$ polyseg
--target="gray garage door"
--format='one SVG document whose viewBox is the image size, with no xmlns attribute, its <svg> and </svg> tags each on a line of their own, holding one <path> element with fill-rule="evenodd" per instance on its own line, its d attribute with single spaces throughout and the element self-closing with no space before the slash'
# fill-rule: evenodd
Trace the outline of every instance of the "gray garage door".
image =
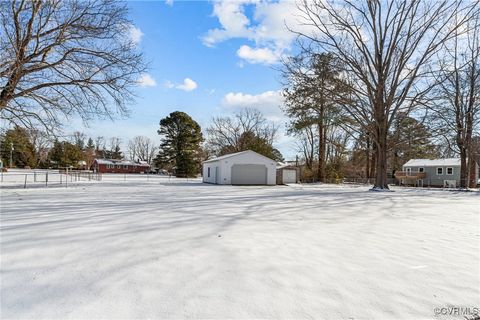
<svg viewBox="0 0 480 320">
<path fill-rule="evenodd" d="M 265 165 L 242 164 L 244 165 L 233 165 L 231 171 L 231 181 L 232 185 L 267 185 L 267 169 Z"/>
</svg>

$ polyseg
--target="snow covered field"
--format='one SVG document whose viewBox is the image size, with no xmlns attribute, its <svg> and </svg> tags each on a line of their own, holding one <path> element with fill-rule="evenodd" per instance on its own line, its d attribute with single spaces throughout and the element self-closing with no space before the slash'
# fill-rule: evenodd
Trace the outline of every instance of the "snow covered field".
<svg viewBox="0 0 480 320">
<path fill-rule="evenodd" d="M 1 197 L 1 318 L 164 318 L 260 318 L 345 319 L 443 319 L 451 317 L 434 313 L 448 313 L 447 307 L 480 307 L 480 193 L 465 193 L 436 190 L 397 189 L 391 193 L 369 193 L 366 187 L 331 186 L 312 185 L 308 186 L 245 187 L 205 185 L 196 180 L 175 182 L 167 179 L 142 179 L 124 181 L 80 182 L 65 188 L 2 189 Z"/>
</svg>

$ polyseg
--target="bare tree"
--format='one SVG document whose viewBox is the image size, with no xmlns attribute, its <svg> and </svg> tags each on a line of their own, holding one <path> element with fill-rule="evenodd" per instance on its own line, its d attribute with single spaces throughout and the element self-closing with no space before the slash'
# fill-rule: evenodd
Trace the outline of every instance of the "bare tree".
<svg viewBox="0 0 480 320">
<path fill-rule="evenodd" d="M 470 2 L 444 0 L 440 1 L 414 0 L 409 1 L 399 0 L 384 1 L 380 0 L 343 1 L 321 0 L 302 0 L 298 6 L 302 16 L 301 21 L 310 31 L 297 31 L 298 35 L 313 47 L 332 53 L 341 61 L 351 94 L 348 112 L 366 131 L 370 132 L 374 140 L 376 149 L 376 175 L 373 189 L 388 189 L 387 178 L 387 137 L 389 128 L 399 112 L 407 113 L 419 104 L 432 87 L 424 85 L 428 70 L 427 67 L 445 42 L 453 37 L 456 31 L 468 21 L 479 6 L 476 1 Z"/>
<path fill-rule="evenodd" d="M 86 1 L 74 1 L 52 0 L 47 1 L 25 0 L 0 1 L 0 109 L 1 117 L 9 122 L 32 128 L 40 124 L 49 130 L 56 130 L 64 119 L 78 114 L 85 122 L 95 117 L 112 118 L 117 114 L 122 116 L 127 114 L 126 104 L 132 100 L 132 89 L 140 75 L 145 69 L 141 54 L 136 50 L 133 40 L 126 36 L 132 25 L 127 18 L 128 11 L 126 5 L 112 0 Z"/>
<path fill-rule="evenodd" d="M 313 164 L 318 145 L 318 138 L 314 129 L 312 126 L 305 126 L 300 129 L 294 130 L 289 130 L 289 133 L 293 134 L 296 139 L 297 151 L 301 153 L 302 157 L 305 161 L 306 166 L 311 172 L 313 169 Z"/>
<path fill-rule="evenodd" d="M 150 138 L 143 136 L 136 136 L 135 138 L 129 141 L 127 151 L 128 149 L 129 156 L 131 160 L 137 160 L 145 161 L 150 164 L 154 158 L 158 150 L 158 148 L 153 142 Z"/>
<path fill-rule="evenodd" d="M 106 156 L 106 158 L 113 159 L 123 159 L 124 157 L 121 150 L 121 142 L 122 144 L 121 138 L 117 137 L 111 137 L 109 140 L 109 149 L 104 152 Z"/>
<path fill-rule="evenodd" d="M 48 152 L 52 145 L 54 141 L 50 135 L 46 132 L 38 129 L 32 129 L 28 130 L 30 141 L 33 145 L 35 149 L 36 156 L 37 162 L 37 168 L 41 164 L 46 162 L 48 156 Z"/>
<path fill-rule="evenodd" d="M 477 16 L 466 24 L 467 32 L 461 36 L 456 32 L 455 37 L 445 44 L 445 51 L 439 63 L 441 69 L 436 75 L 436 85 L 433 95 L 434 99 L 430 109 L 433 113 L 434 122 L 450 148 L 460 155 L 460 188 L 476 187 L 476 179 L 472 179 L 470 173 L 475 157 L 473 143 L 474 133 L 479 134 L 480 114 L 480 17 Z"/>
<path fill-rule="evenodd" d="M 86 136 L 83 132 L 77 131 L 76 131 L 72 134 L 71 139 L 72 143 L 77 146 L 80 150 L 84 150 L 85 148 L 85 144 Z"/>
<path fill-rule="evenodd" d="M 101 136 L 97 136 L 95 139 L 95 153 L 96 157 L 101 157 L 105 158 L 106 156 L 104 153 L 106 146 L 105 137 Z"/>
<path fill-rule="evenodd" d="M 206 130 L 208 135 L 207 143 L 214 154 L 221 155 L 225 153 L 243 151 L 242 146 L 242 137 L 244 138 L 247 133 L 252 135 L 261 140 L 267 145 L 273 145 L 276 138 L 278 129 L 276 125 L 268 121 L 259 110 L 251 108 L 245 108 L 232 117 L 213 117 L 211 126 Z"/>
</svg>

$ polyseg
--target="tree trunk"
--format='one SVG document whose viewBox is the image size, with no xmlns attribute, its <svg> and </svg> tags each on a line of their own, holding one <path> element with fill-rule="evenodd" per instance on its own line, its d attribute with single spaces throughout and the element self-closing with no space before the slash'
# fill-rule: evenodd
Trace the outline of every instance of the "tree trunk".
<svg viewBox="0 0 480 320">
<path fill-rule="evenodd" d="M 376 143 L 371 143 L 371 152 L 370 165 L 370 169 L 368 177 L 370 178 L 374 178 L 376 173 L 377 155 L 377 150 Z"/>
<path fill-rule="evenodd" d="M 321 119 L 321 120 L 318 124 L 319 143 L 318 158 L 318 170 L 317 175 L 318 181 L 323 182 L 324 182 L 325 178 L 325 163 L 326 145 L 323 120 L 323 113 Z"/>
<path fill-rule="evenodd" d="M 370 140 L 369 135 L 367 132 L 366 143 L 366 165 L 365 176 L 367 179 L 370 178 Z"/>
<path fill-rule="evenodd" d="M 461 147 L 460 148 L 460 160 L 461 164 L 460 169 L 460 188 L 467 188 L 468 184 L 467 185 L 468 178 L 468 174 L 467 155 L 467 150 L 463 146 Z"/>
<path fill-rule="evenodd" d="M 386 119 L 382 117 L 377 123 L 376 137 L 375 142 L 376 152 L 375 181 L 374 185 L 373 190 L 389 189 L 388 185 L 387 176 L 387 135 L 388 131 Z"/>
<path fill-rule="evenodd" d="M 469 182 L 468 187 L 471 188 L 475 188 L 477 184 L 477 178 L 476 163 L 474 160 L 473 154 L 471 152 L 468 158 L 469 176 Z"/>
</svg>

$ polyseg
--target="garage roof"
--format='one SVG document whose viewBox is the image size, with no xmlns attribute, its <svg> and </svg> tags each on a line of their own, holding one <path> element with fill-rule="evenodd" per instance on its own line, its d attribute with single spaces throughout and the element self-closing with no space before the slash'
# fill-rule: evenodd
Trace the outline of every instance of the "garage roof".
<svg viewBox="0 0 480 320">
<path fill-rule="evenodd" d="M 247 151 L 243 151 L 235 153 L 228 154 L 214 158 L 204 161 L 204 163 L 214 162 L 225 159 L 237 156 L 243 154 L 248 153 L 252 153 L 262 157 L 271 161 L 275 161 L 271 159 L 258 153 L 251 150 L 245 150 Z"/>
</svg>

